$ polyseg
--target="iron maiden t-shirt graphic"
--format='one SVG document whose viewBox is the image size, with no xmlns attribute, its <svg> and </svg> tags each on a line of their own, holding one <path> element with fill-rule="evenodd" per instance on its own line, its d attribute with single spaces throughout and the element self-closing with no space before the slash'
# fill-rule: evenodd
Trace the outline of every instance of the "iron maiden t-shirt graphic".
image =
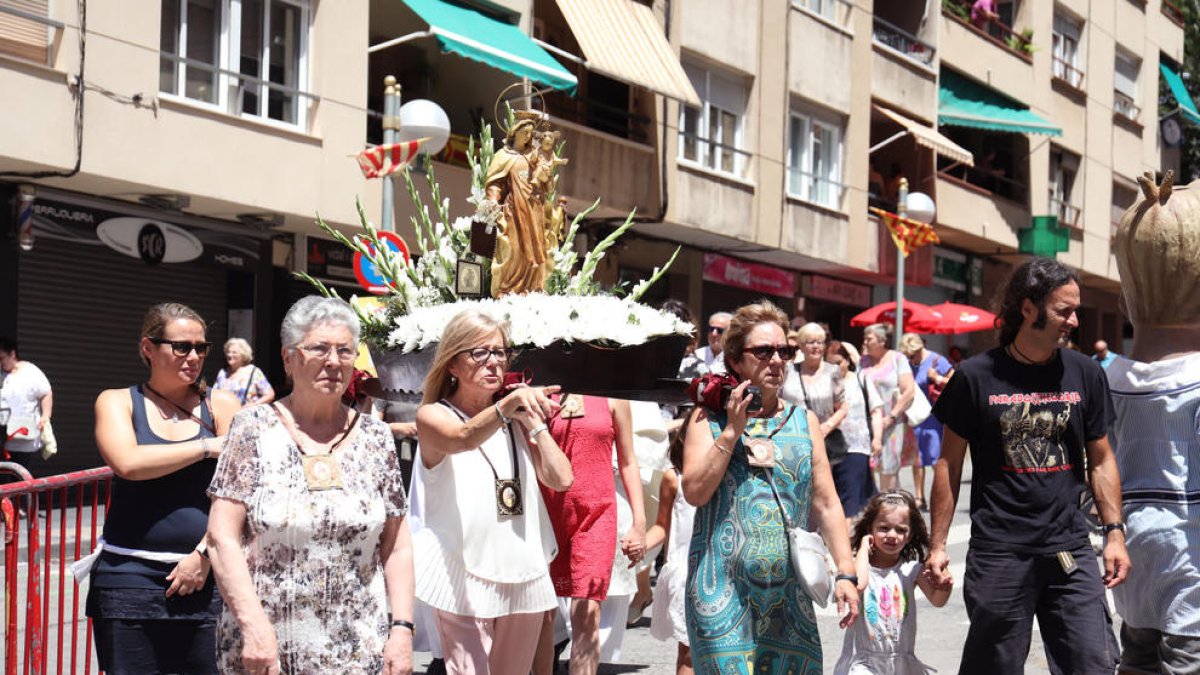
<svg viewBox="0 0 1200 675">
<path fill-rule="evenodd" d="M 1058 356 L 1047 364 L 1035 366 L 1016 362 L 1001 349 L 995 349 L 961 363 L 933 410 L 936 417 L 969 443 L 972 472 L 972 548 L 1040 553 L 1087 545 L 1087 528 L 1079 509 L 1080 496 L 1085 486 L 1084 458 L 1087 442 L 1104 436 L 1113 412 L 1104 372 L 1094 361 L 1074 351 L 1060 350 Z"/>
<path fill-rule="evenodd" d="M 1058 394 L 998 395 L 989 396 L 989 405 L 1008 406 L 999 419 L 1004 460 L 1001 470 L 1019 473 L 1047 473 L 1073 469 L 1072 457 L 1062 441 L 1068 427 L 1073 407 L 1079 405 L 1082 398 L 1078 392 L 1066 392 Z"/>
</svg>

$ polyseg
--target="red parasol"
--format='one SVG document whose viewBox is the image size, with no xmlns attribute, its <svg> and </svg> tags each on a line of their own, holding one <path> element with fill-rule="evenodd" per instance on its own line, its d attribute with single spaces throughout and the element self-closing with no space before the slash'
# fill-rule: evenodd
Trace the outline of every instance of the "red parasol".
<svg viewBox="0 0 1200 675">
<path fill-rule="evenodd" d="M 940 319 L 927 332 L 939 334 L 957 334 L 992 329 L 995 325 L 995 314 L 972 306 L 946 302 L 934 306 L 929 309 L 940 315 Z"/>
<path fill-rule="evenodd" d="M 905 299 L 903 307 L 904 317 L 904 329 L 916 332 L 925 332 L 925 328 L 936 324 L 940 321 L 940 317 L 929 306 Z M 880 304 L 870 308 L 853 317 L 851 321 L 851 326 L 866 326 L 877 323 L 895 324 L 895 314 L 896 304 L 894 301 Z"/>
</svg>

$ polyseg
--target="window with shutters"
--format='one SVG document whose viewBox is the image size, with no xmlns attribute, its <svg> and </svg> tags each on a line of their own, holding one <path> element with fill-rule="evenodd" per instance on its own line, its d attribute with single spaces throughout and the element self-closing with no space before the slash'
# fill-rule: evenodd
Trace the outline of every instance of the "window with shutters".
<svg viewBox="0 0 1200 675">
<path fill-rule="evenodd" d="M 1056 9 L 1054 17 L 1052 40 L 1052 76 L 1077 89 L 1083 89 L 1084 73 L 1081 67 L 1082 60 L 1080 50 L 1083 22 L 1068 14 Z"/>
<path fill-rule="evenodd" d="M 805 111 L 793 111 L 790 116 L 788 152 L 787 191 L 790 196 L 832 209 L 840 209 L 843 188 L 841 172 L 842 138 L 841 125 Z"/>
<path fill-rule="evenodd" d="M 51 48 L 57 35 L 61 34 L 62 24 L 49 18 L 48 0 L 0 0 L 0 55 L 7 56 L 51 66 Z"/>
<path fill-rule="evenodd" d="M 311 12 L 307 0 L 162 0 L 160 47 L 160 92 L 212 105 L 231 114 L 271 120 L 293 126 L 306 126 L 306 109 L 311 98 L 306 92 L 308 84 L 308 42 Z"/>
<path fill-rule="evenodd" d="M 1115 55 L 1114 72 L 1114 110 L 1116 114 L 1136 122 L 1140 115 L 1137 92 L 1139 74 L 1141 63 L 1140 59 L 1118 48 Z"/>
<path fill-rule="evenodd" d="M 747 84 L 739 78 L 684 62 L 684 68 L 701 101 L 701 107 L 681 105 L 679 126 L 680 132 L 679 159 L 698 164 L 715 171 L 741 177 L 745 175 L 750 154 L 744 147 L 744 116 L 749 92 Z"/>
<path fill-rule="evenodd" d="M 1079 221 L 1080 209 L 1076 203 L 1074 187 L 1079 170 L 1080 162 L 1079 156 L 1052 145 L 1050 156 L 1050 166 L 1049 207 L 1051 213 L 1058 216 L 1060 225 L 1068 227 L 1077 228 L 1081 226 Z"/>
</svg>

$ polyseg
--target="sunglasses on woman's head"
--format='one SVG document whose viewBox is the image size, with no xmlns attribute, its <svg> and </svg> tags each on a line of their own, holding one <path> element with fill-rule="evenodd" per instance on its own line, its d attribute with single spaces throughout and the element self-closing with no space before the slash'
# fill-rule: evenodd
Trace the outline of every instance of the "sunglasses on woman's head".
<svg viewBox="0 0 1200 675">
<path fill-rule="evenodd" d="M 180 357 L 188 356 L 193 349 L 201 358 L 205 356 L 214 343 L 206 342 L 176 341 L 159 338 L 148 338 L 153 344 L 160 345 L 170 345 L 174 355 Z"/>
<path fill-rule="evenodd" d="M 487 362 L 489 358 L 493 357 L 498 361 L 502 363 L 507 362 L 512 356 L 515 350 L 508 348 L 489 349 L 480 347 L 482 348 L 465 349 L 459 353 L 466 353 L 475 364 L 481 365 Z"/>
<path fill-rule="evenodd" d="M 789 361 L 793 359 L 797 352 L 797 348 L 790 345 L 782 345 L 780 346 L 762 346 L 745 349 L 745 352 L 750 354 L 760 361 L 767 361 L 771 359 L 773 354 L 778 353 L 780 357 L 783 361 Z"/>
</svg>

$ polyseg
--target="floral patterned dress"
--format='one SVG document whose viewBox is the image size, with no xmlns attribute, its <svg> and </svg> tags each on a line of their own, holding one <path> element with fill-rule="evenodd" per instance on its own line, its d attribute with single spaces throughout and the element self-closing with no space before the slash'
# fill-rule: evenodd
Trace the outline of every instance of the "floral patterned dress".
<svg viewBox="0 0 1200 675">
<path fill-rule="evenodd" d="M 308 490 L 298 449 L 270 406 L 255 406 L 235 416 L 208 495 L 242 502 L 247 510 L 246 534 L 243 548 L 255 590 L 275 630 L 283 673 L 379 674 L 383 667 L 383 652 L 388 634 L 387 603 L 381 560 L 380 540 L 386 518 L 405 516 L 408 507 L 392 436 L 385 423 L 365 416 L 349 440 L 334 452 L 341 474 L 342 489 Z M 242 673 L 242 638 L 239 625 L 226 606 L 218 623 L 217 645 L 219 670 L 223 673 Z"/>
</svg>

